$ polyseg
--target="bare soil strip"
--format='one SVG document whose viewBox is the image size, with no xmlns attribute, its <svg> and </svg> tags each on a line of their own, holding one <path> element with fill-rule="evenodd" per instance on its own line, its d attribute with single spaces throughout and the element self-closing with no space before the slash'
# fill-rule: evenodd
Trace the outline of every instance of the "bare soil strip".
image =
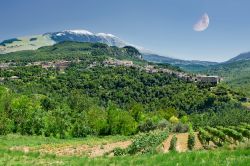
<svg viewBox="0 0 250 166">
<path fill-rule="evenodd" d="M 163 152 L 166 153 L 169 151 L 170 143 L 171 140 L 173 136 L 173 134 L 170 134 L 167 139 L 163 142 Z"/>
<path fill-rule="evenodd" d="M 32 151 L 37 151 L 41 153 L 45 153 L 54 154 L 60 156 L 83 156 L 83 155 L 91 157 L 97 157 L 102 156 L 106 153 L 110 152 L 114 149 L 118 147 L 121 148 L 126 148 L 133 142 L 130 140 L 126 141 L 122 141 L 111 143 L 93 146 L 85 145 L 73 145 L 75 146 L 70 145 L 54 146 L 49 144 L 43 145 L 37 148 L 25 146 L 16 146 L 9 149 L 12 150 L 16 150 L 26 152 L 26 153 Z M 179 152 L 184 152 L 188 150 L 187 144 L 188 138 L 188 133 L 177 133 L 179 134 L 175 134 L 177 138 L 176 150 Z M 164 153 L 165 153 L 169 152 L 170 142 L 174 134 L 170 134 L 168 138 L 162 143 L 162 149 Z M 202 149 L 203 147 L 199 140 L 197 136 L 197 133 L 195 133 L 195 144 L 194 149 L 197 150 Z"/>
<path fill-rule="evenodd" d="M 25 153 L 33 151 L 37 151 L 41 153 L 45 153 L 54 154 L 58 156 L 79 156 L 83 155 L 91 157 L 95 157 L 102 156 L 106 153 L 109 152 L 118 147 L 120 148 L 124 148 L 128 147 L 131 143 L 131 141 L 119 141 L 121 142 L 108 143 L 110 144 L 102 145 L 97 145 L 92 147 L 87 145 L 67 146 L 60 146 L 42 145 L 42 146 L 38 148 L 34 148 L 26 146 L 17 146 L 10 148 L 10 150 L 14 150 L 21 151 L 25 152 Z"/>
</svg>

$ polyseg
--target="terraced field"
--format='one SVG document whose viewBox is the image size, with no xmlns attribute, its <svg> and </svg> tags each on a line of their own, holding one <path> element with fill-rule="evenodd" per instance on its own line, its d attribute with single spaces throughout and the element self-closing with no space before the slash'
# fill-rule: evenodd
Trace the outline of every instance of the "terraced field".
<svg viewBox="0 0 250 166">
<path fill-rule="evenodd" d="M 76 152 L 80 148 L 92 147 L 93 151 L 109 147 L 111 148 L 111 145 L 117 145 L 121 146 L 120 142 L 129 144 L 130 137 L 121 137 L 117 136 L 101 138 L 90 137 L 85 139 L 67 139 L 63 140 L 51 138 L 47 138 L 31 136 L 8 135 L 8 136 L 0 136 L 0 165 L 57 165 L 121 165 L 147 165 L 151 166 L 164 165 L 177 165 L 181 166 L 192 165 L 218 165 L 216 166 L 225 165 L 245 166 L 249 165 L 250 159 L 249 143 L 240 144 L 235 148 L 231 149 L 219 148 L 215 150 L 197 150 L 190 152 L 179 153 L 175 152 L 151 154 L 146 154 L 142 155 L 113 157 L 107 156 L 91 158 L 87 157 L 83 154 L 76 155 L 68 153 L 66 154 L 62 154 L 63 150 L 70 152 L 75 148 Z M 186 140 L 187 138 L 186 134 L 177 134 L 178 140 Z M 41 148 L 39 150 L 45 150 L 44 152 L 34 151 L 32 150 Z M 10 150 L 11 147 L 23 147 L 20 149 L 14 149 Z M 180 143 L 184 141 L 180 141 L 177 146 L 181 147 L 185 146 Z M 60 148 L 61 154 L 56 154 Z M 127 146 L 127 144 L 122 144 L 122 146 Z M 172 137 L 170 135 L 167 140 Z M 47 151 L 50 147 L 50 152 Z M 66 149 L 70 147 L 70 150 Z"/>
<path fill-rule="evenodd" d="M 25 136 L 12 135 L 8 136 L 1 136 L 1 147 L 8 150 L 15 151 L 21 151 L 25 153 L 34 152 L 38 152 L 42 154 L 50 154 L 58 156 L 78 156 L 97 157 L 104 156 L 106 153 L 111 152 L 116 148 L 120 148 L 124 149 L 131 145 L 133 138 L 127 137 L 119 137 L 113 136 L 115 137 L 97 138 L 89 138 L 81 140 L 82 139 L 70 140 L 56 140 L 54 144 L 52 139 L 48 138 L 42 141 L 38 139 L 43 139 L 42 137 L 37 137 L 38 141 L 33 143 L 34 144 L 29 144 L 27 139 L 30 137 Z M 184 152 L 188 151 L 187 143 L 188 139 L 188 133 L 180 133 L 176 134 L 177 140 L 177 144 L 176 146 L 177 152 Z M 161 147 L 160 150 L 165 153 L 169 152 L 170 142 L 174 134 L 170 134 L 166 140 L 162 144 L 158 145 Z M 204 149 L 198 138 L 195 132 L 196 140 L 194 150 L 199 150 Z M 17 144 L 9 144 L 9 141 L 14 138 L 17 140 Z M 36 137 L 30 138 L 35 139 Z M 27 144 L 24 143 L 27 141 Z"/>
<path fill-rule="evenodd" d="M 176 134 L 177 139 L 177 143 L 176 148 L 177 152 L 184 152 L 188 151 L 188 143 L 187 145 L 188 139 L 188 133 L 178 133 L 180 134 Z M 173 134 L 170 134 L 168 138 L 163 142 L 163 152 L 165 153 L 169 152 L 170 142 L 173 136 Z M 197 133 L 195 133 L 195 143 L 194 150 L 199 150 L 203 149 L 203 147 L 201 143 L 198 138 Z"/>
</svg>

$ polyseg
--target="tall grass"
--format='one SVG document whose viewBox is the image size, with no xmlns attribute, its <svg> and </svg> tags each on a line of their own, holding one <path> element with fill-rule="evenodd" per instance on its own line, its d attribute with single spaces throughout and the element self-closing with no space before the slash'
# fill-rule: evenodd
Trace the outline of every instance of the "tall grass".
<svg viewBox="0 0 250 166">
<path fill-rule="evenodd" d="M 228 165 L 247 166 L 250 161 L 250 153 L 249 149 L 226 150 L 222 150 L 208 151 L 201 151 L 181 153 L 174 152 L 174 153 L 146 155 L 133 156 L 115 157 L 88 158 L 84 157 L 57 157 L 54 155 L 45 155 L 37 153 L 28 153 L 12 151 L 4 150 L 0 150 L 0 165 L 99 165 L 119 165 L 123 166 L 134 165 L 150 165 L 154 166 L 161 165 L 178 165 L 182 166 L 191 165 L 203 165 L 207 166 L 216 165 Z"/>
<path fill-rule="evenodd" d="M 6 147 L 7 148 L 14 146 L 28 146 L 35 147 L 46 144 L 62 146 L 60 145 L 76 145 L 83 144 L 87 145 L 92 146 L 99 144 L 106 144 L 110 142 L 114 142 L 126 140 L 131 138 L 127 136 L 115 135 L 117 136 L 111 136 L 97 137 L 91 136 L 84 138 L 78 138 L 64 139 L 60 139 L 51 137 L 35 136 L 27 136 L 16 134 L 10 134 L 5 136 L 0 136 L 0 148 Z"/>
<path fill-rule="evenodd" d="M 151 154 L 128 156 L 111 157 L 107 157 L 89 158 L 81 156 L 57 156 L 53 154 L 46 154 L 35 152 L 30 151 L 26 153 L 25 152 L 8 150 L 9 147 L 14 146 L 38 146 L 44 144 L 49 144 L 53 145 L 56 144 L 60 145 L 67 144 L 84 144 L 88 143 L 93 145 L 105 142 L 109 142 L 121 140 L 128 139 L 128 137 L 121 137 L 117 136 L 100 138 L 92 137 L 88 137 L 84 139 L 64 139 L 48 138 L 32 136 L 9 135 L 7 136 L 0 136 L 0 165 L 33 165 L 31 166 L 40 165 L 95 165 L 99 166 L 106 165 L 119 165 L 123 166 L 137 165 L 156 166 L 160 165 L 164 166 L 173 165 L 185 166 L 190 165 L 203 165 L 207 166 L 214 165 L 226 165 L 245 166 L 249 165 L 250 161 L 250 143 L 242 143 L 236 148 L 219 148 L 215 150 L 205 151 L 207 150 L 199 151 L 186 152 L 184 153 L 172 152 L 164 154 Z"/>
</svg>

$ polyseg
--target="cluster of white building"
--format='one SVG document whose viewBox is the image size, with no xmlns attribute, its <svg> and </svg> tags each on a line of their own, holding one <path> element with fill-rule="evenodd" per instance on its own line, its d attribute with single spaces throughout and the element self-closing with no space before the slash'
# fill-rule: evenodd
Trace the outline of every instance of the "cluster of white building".
<svg viewBox="0 0 250 166">
<path fill-rule="evenodd" d="M 142 69 L 149 73 L 165 73 L 174 75 L 177 77 L 189 82 L 209 83 L 210 84 L 215 85 L 221 82 L 222 78 L 218 76 L 195 75 L 191 75 L 183 72 L 180 72 L 169 69 L 163 68 L 159 68 L 155 66 L 151 65 L 147 65 L 143 67 L 138 65 L 134 65 L 133 61 L 124 60 L 120 60 L 111 58 L 103 62 L 104 66 L 117 66 L 136 67 Z M 55 61 L 51 61 L 47 62 L 45 61 L 41 61 L 29 63 L 25 66 L 40 66 L 45 69 L 54 68 L 55 68 L 61 71 L 65 70 L 72 62 L 70 61 L 62 60 L 59 60 Z M 0 69 L 5 69 L 10 67 L 11 66 L 15 66 L 15 63 L 9 62 L 11 63 L 1 63 L 0 65 Z M 94 67 L 98 65 L 95 61 L 94 63 L 89 66 L 90 67 Z M 13 76 L 12 80 L 19 79 Z M 4 79 L 0 78 L 0 81 Z"/>
<path fill-rule="evenodd" d="M 131 67 L 131 66 L 140 68 L 144 70 L 149 73 L 164 73 L 171 74 L 177 76 L 177 77 L 186 80 L 184 81 L 192 82 L 205 83 L 209 84 L 216 85 L 222 81 L 222 78 L 218 76 L 197 75 L 191 75 L 184 72 L 180 72 L 164 68 L 156 68 L 156 67 L 152 65 L 148 65 L 144 67 L 143 67 L 133 64 L 133 61 L 121 60 L 114 59 L 110 59 L 103 62 L 107 66 L 124 66 Z"/>
<path fill-rule="evenodd" d="M 222 78 L 218 76 L 214 76 L 200 75 L 192 75 L 182 72 L 174 71 L 169 69 L 159 68 L 158 69 L 153 66 L 149 65 L 145 68 L 147 72 L 152 73 L 156 73 L 160 72 L 165 73 L 172 74 L 178 77 L 179 78 L 183 79 L 189 82 L 193 82 L 206 83 L 214 85 L 216 85 L 222 81 Z"/>
<path fill-rule="evenodd" d="M 26 66 L 40 66 L 45 69 L 52 68 L 56 68 L 60 70 L 64 70 L 66 68 L 70 65 L 71 61 L 62 60 L 58 60 L 56 61 L 42 61 L 32 62 L 25 65 Z M 10 67 L 17 67 L 17 64 L 13 62 L 8 62 L 10 63 L 0 63 L 0 69 L 8 69 Z"/>
<path fill-rule="evenodd" d="M 104 61 L 104 65 L 109 66 L 125 66 L 130 67 L 135 66 L 133 63 L 133 61 L 123 60 L 111 59 L 107 59 L 109 60 Z"/>
</svg>

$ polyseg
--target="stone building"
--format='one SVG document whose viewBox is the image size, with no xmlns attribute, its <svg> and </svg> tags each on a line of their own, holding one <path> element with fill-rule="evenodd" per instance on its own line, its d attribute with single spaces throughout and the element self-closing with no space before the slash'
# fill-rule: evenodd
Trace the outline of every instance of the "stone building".
<svg viewBox="0 0 250 166">
<path fill-rule="evenodd" d="M 218 76 L 211 76 L 199 75 L 193 78 L 196 79 L 193 81 L 197 82 L 210 84 L 215 85 L 216 85 L 221 82 L 222 78 Z"/>
</svg>

